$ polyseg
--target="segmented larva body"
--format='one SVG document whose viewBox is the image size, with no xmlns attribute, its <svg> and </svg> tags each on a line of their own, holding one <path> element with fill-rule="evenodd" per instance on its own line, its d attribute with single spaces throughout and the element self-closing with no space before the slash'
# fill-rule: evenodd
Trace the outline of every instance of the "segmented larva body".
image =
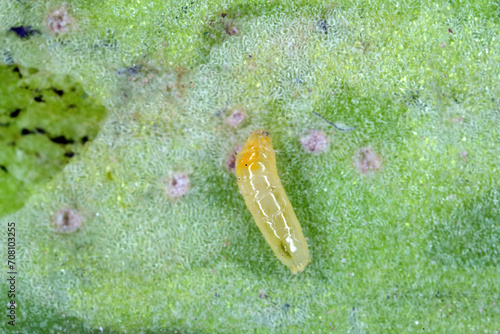
<svg viewBox="0 0 500 334">
<path fill-rule="evenodd" d="M 282 263 L 289 267 L 293 274 L 303 270 L 310 261 L 310 256 L 306 240 L 303 235 L 301 227 L 282 185 L 277 173 L 275 153 L 273 149 L 269 131 L 259 129 L 251 133 L 243 149 L 238 153 L 236 163 L 236 173 L 239 189 L 245 200 L 247 206 L 260 230 L 276 255 Z"/>
</svg>

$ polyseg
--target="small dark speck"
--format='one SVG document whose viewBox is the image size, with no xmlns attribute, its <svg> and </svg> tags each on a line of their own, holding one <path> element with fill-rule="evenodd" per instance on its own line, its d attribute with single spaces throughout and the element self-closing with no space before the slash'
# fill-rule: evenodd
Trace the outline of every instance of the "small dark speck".
<svg viewBox="0 0 500 334">
<path fill-rule="evenodd" d="M 226 13 L 222 13 L 221 16 L 222 17 L 224 18 L 228 15 Z"/>
<path fill-rule="evenodd" d="M 69 158 L 71 158 L 76 154 L 73 152 L 66 152 L 64 155 Z"/>
<path fill-rule="evenodd" d="M 450 28 L 448 29 L 449 33 L 453 33 L 452 34 L 454 33 L 452 29 Z"/>
<path fill-rule="evenodd" d="M 17 108 L 19 109 L 16 109 L 10 113 L 10 117 L 13 118 L 17 117 L 21 111 L 21 109 Z"/>
<path fill-rule="evenodd" d="M 36 33 L 40 33 L 38 30 L 30 28 L 32 27 L 30 26 L 25 27 L 23 26 L 20 26 L 16 27 L 12 27 L 8 30 L 11 31 L 12 31 L 16 33 L 18 37 L 23 38 L 27 38 L 35 34 Z"/>
<path fill-rule="evenodd" d="M 63 92 L 65 91 L 61 90 L 55 88 L 52 88 L 52 89 L 57 95 L 61 96 L 65 93 Z"/>
<path fill-rule="evenodd" d="M 18 73 L 19 78 L 22 78 L 23 77 L 20 71 L 19 67 L 15 66 L 17 67 L 14 67 L 13 71 L 17 73 Z"/>
<path fill-rule="evenodd" d="M 285 303 L 284 307 L 287 308 L 291 307 L 290 306 L 290 304 L 289 303 Z"/>
<path fill-rule="evenodd" d="M 41 128 L 37 128 L 36 127 L 35 132 L 41 134 L 45 134 L 45 131 Z"/>
<path fill-rule="evenodd" d="M 0 165 L 0 169 L 4 171 L 5 173 L 9 173 L 8 172 L 7 168 L 3 165 Z"/>
<path fill-rule="evenodd" d="M 134 75 L 140 72 L 142 67 L 140 66 L 135 65 L 135 66 L 127 68 L 125 72 L 130 75 Z"/>
<path fill-rule="evenodd" d="M 29 130 L 25 128 L 23 128 L 21 132 L 22 135 L 28 135 L 34 133 Z"/>
<path fill-rule="evenodd" d="M 249 55 L 249 58 L 252 58 L 252 55 Z"/>
<path fill-rule="evenodd" d="M 43 95 L 38 95 L 40 96 L 37 96 L 33 99 L 37 102 L 45 102 L 43 99 Z"/>
<path fill-rule="evenodd" d="M 74 108 L 78 107 L 74 104 L 70 104 L 69 106 L 68 104 L 68 109 Z"/>
<path fill-rule="evenodd" d="M 322 29 L 325 34 L 329 33 L 328 32 L 327 24 L 325 20 L 323 19 L 321 19 L 317 21 L 317 26 L 321 29 Z"/>
<path fill-rule="evenodd" d="M 14 64 L 14 60 L 12 59 L 12 55 L 9 51 L 5 51 L 3 54 L 5 57 L 5 63 L 6 65 L 10 65 Z"/>
<path fill-rule="evenodd" d="M 85 136 L 81 139 L 81 143 L 84 144 L 89 140 L 87 136 Z"/>
<path fill-rule="evenodd" d="M 69 144 L 73 144 L 74 142 L 73 140 L 69 139 L 67 139 L 63 136 L 57 136 L 59 137 L 50 138 L 51 141 L 58 144 L 64 144 L 62 145 Z"/>
</svg>

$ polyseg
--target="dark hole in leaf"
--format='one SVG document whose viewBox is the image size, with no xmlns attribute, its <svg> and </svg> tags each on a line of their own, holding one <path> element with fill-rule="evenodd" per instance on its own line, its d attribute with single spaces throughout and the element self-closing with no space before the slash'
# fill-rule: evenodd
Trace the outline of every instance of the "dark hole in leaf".
<svg viewBox="0 0 500 334">
<path fill-rule="evenodd" d="M 16 109 L 10 113 L 10 117 L 13 118 L 17 117 L 21 111 L 22 110 L 18 108 Z"/>
<path fill-rule="evenodd" d="M 38 95 L 40 96 L 37 96 L 33 99 L 37 102 L 45 102 L 43 99 L 43 95 Z"/>
<path fill-rule="evenodd" d="M 57 95 L 61 96 L 65 93 L 63 92 L 65 91 L 61 90 L 55 88 L 52 88 L 52 89 Z"/>
<path fill-rule="evenodd" d="M 72 144 L 75 142 L 71 139 L 67 139 L 63 136 L 57 136 L 59 137 L 50 138 L 51 141 L 58 144 L 64 144 L 62 145 L 68 144 Z"/>
<path fill-rule="evenodd" d="M 21 78 L 23 77 L 20 71 L 19 67 L 15 66 L 17 67 L 14 67 L 13 71 L 17 73 L 18 73 L 20 79 Z"/>
</svg>

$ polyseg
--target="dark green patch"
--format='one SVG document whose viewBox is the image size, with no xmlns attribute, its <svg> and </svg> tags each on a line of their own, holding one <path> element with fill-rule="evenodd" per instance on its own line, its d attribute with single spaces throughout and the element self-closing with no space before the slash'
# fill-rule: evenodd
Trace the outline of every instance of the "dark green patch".
<svg viewBox="0 0 500 334">
<path fill-rule="evenodd" d="M 359 133 L 384 133 L 389 123 L 395 122 L 402 117 L 407 110 L 406 106 L 395 99 L 385 96 L 376 96 L 378 97 L 367 96 L 365 92 L 354 89 L 344 83 L 339 86 L 333 86 L 327 90 L 331 92 L 327 98 L 318 100 L 314 110 L 333 123 L 338 125 L 342 123 L 346 125 L 341 128 L 355 128 L 354 132 Z M 390 128 L 395 126 L 391 123 Z M 311 117 L 316 117 L 312 114 Z"/>
<path fill-rule="evenodd" d="M 99 333 L 116 334 L 121 333 L 105 328 L 98 328 L 92 329 L 88 328 L 81 319 L 63 314 L 58 310 L 46 306 L 41 307 L 30 302 L 25 302 L 21 300 L 20 305 L 17 310 L 16 325 L 17 333 L 56 333 L 61 331 L 61 327 L 65 329 L 62 332 L 73 333 Z M 7 289 L 4 283 L 0 288 L 0 292 L 7 294 Z M 22 304 L 22 313 L 20 312 Z"/>
<path fill-rule="evenodd" d="M 0 87 L 0 124 L 2 128 L 0 135 L 0 165 L 4 167 L 0 176 L 0 215 L 18 210 L 22 205 L 34 186 L 51 178 L 77 153 L 86 142 L 94 138 L 98 131 L 102 120 L 105 115 L 105 109 L 91 98 L 81 99 L 85 92 L 67 76 L 60 76 L 14 65 L 0 67 L 0 76 L 3 81 Z"/>
<path fill-rule="evenodd" d="M 463 0 L 461 1 L 448 1 L 451 8 L 457 15 L 461 16 L 466 19 L 472 20 L 474 18 L 485 18 L 493 22 L 498 23 L 500 22 L 500 6 L 497 1 L 483 0 Z"/>
<path fill-rule="evenodd" d="M 469 200 L 465 205 L 455 207 L 452 212 L 441 219 L 436 220 L 429 236 L 428 252 L 430 257 L 447 264 L 468 265 L 472 266 L 485 265 L 498 265 L 500 262 L 500 212 L 499 207 L 500 197 L 498 190 L 494 189 L 482 194 L 476 196 Z"/>
<path fill-rule="evenodd" d="M 299 1 L 284 7 L 279 1 L 266 1 L 261 3 L 247 2 L 238 3 L 231 7 L 225 8 L 212 13 L 206 20 L 204 25 L 199 33 L 203 41 L 204 47 L 199 48 L 200 56 L 199 62 L 204 63 L 209 59 L 211 49 L 216 45 L 219 45 L 231 38 L 235 38 L 235 35 L 243 35 L 249 33 L 242 29 L 241 24 L 249 21 L 254 18 L 277 14 L 284 15 L 288 14 L 295 15 L 299 9 L 303 12 L 307 11 L 310 7 L 315 5 L 313 1 Z M 326 22 L 320 30 L 325 33 L 326 26 Z M 322 7 L 327 13 L 331 6 Z M 234 27 L 239 31 L 236 34 Z"/>
</svg>

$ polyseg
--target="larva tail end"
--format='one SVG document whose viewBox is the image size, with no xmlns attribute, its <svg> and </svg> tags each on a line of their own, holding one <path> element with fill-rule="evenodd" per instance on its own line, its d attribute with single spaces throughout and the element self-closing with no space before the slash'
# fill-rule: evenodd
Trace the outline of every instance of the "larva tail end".
<svg viewBox="0 0 500 334">
<path fill-rule="evenodd" d="M 307 264 L 299 264 L 294 267 L 291 267 L 290 269 L 293 275 L 295 275 L 299 272 L 303 272 L 305 268 L 309 262 L 305 263 Z"/>
</svg>

